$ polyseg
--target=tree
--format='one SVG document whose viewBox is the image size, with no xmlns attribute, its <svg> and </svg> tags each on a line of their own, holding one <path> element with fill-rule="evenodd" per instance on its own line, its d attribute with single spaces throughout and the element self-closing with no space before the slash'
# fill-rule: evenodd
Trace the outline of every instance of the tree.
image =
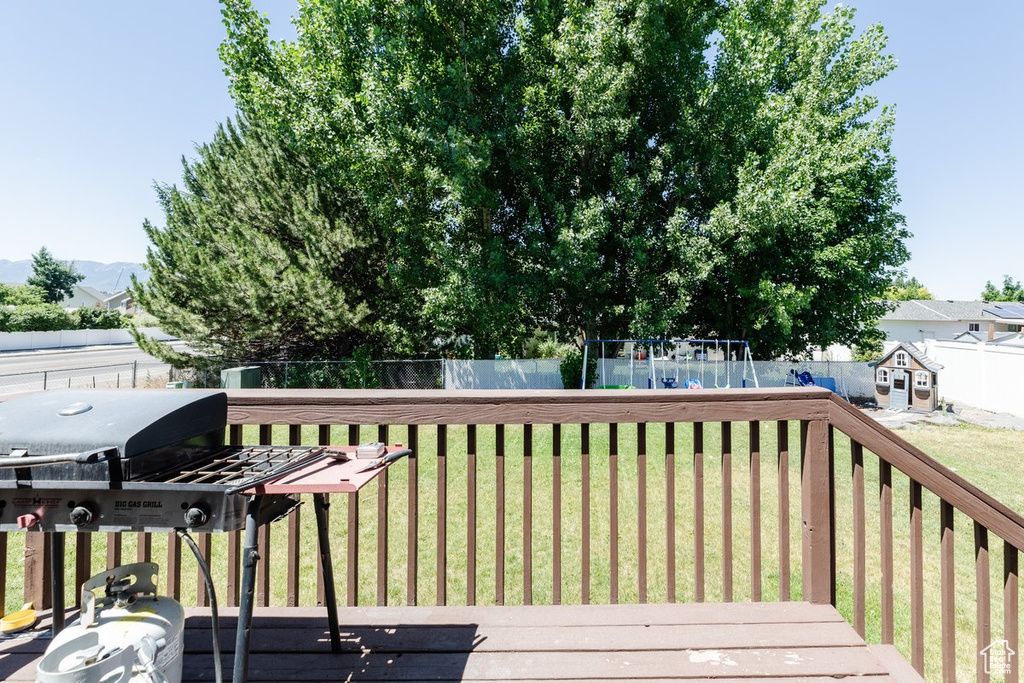
<svg viewBox="0 0 1024 683">
<path fill-rule="evenodd" d="M 0 283 L 0 305 L 17 306 L 44 303 L 45 292 L 40 288 L 32 285 L 15 285 L 11 286 Z"/>
<path fill-rule="evenodd" d="M 187 340 L 200 355 L 234 359 L 296 359 L 345 356 L 375 332 L 366 299 L 379 290 L 377 282 L 387 278 L 387 269 L 371 238 L 365 240 L 353 230 L 359 210 L 343 192 L 318 180 L 316 166 L 268 127 L 240 122 L 219 127 L 210 143 L 198 148 L 195 162 L 184 161 L 183 188 L 164 185 L 156 187 L 167 224 L 162 229 L 146 221 L 144 228 L 152 243 L 146 264 L 152 278 L 144 284 L 133 277 L 131 291 L 141 307 L 158 318 L 165 331 Z M 135 334 L 144 348 L 178 364 L 189 364 L 191 359 Z"/>
<path fill-rule="evenodd" d="M 39 251 L 32 256 L 32 263 L 33 273 L 27 280 L 27 284 L 40 288 L 44 293 L 44 300 L 48 303 L 58 303 L 64 299 L 72 296 L 75 285 L 84 280 L 85 276 L 78 272 L 73 263 L 56 260 L 46 247 L 41 247 Z"/>
<path fill-rule="evenodd" d="M 1020 281 L 1014 281 L 1010 275 L 1004 275 L 1004 279 L 1002 289 L 998 289 L 993 285 L 991 281 L 987 281 L 981 295 L 982 300 L 987 301 L 1008 301 L 1024 302 L 1024 288 Z"/>
<path fill-rule="evenodd" d="M 375 310 L 383 323 L 406 331 L 410 349 L 433 339 L 472 336 L 477 355 L 487 356 L 502 347 L 517 348 L 537 327 L 569 335 L 657 336 L 670 334 L 747 338 L 760 356 L 803 352 L 808 346 L 858 342 L 884 310 L 882 299 L 896 269 L 908 259 L 890 149 L 893 114 L 865 91 L 894 67 L 878 25 L 854 37 L 853 10 L 842 6 L 824 15 L 822 0 L 545 3 L 474 0 L 426 4 L 309 0 L 300 6 L 297 43 L 270 42 L 265 21 L 247 0 L 227 0 L 224 11 L 228 35 L 221 52 L 236 103 L 251 121 L 263 121 L 316 163 L 322 182 L 355 198 L 366 233 L 374 236 L 397 286 Z"/>
<path fill-rule="evenodd" d="M 901 274 L 894 278 L 891 285 L 887 290 L 885 294 L 885 298 L 890 301 L 932 300 L 935 298 L 928 289 L 914 277 L 906 278 Z"/>
</svg>

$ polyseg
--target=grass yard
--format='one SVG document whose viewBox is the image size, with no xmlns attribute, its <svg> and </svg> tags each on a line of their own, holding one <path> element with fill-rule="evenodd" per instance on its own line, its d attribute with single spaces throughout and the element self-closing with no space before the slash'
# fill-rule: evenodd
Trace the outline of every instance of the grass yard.
<svg viewBox="0 0 1024 683">
<path fill-rule="evenodd" d="M 617 465 L 619 603 L 638 601 L 638 527 L 647 524 L 648 601 L 666 601 L 666 466 L 664 425 L 647 425 L 646 512 L 640 517 L 636 425 L 619 425 L 617 457 L 612 459 L 608 426 L 593 426 L 590 438 L 591 602 L 610 602 L 611 568 L 610 503 L 613 459 Z M 495 427 L 480 427 L 477 435 L 477 534 L 476 603 L 523 603 L 524 427 L 505 428 L 505 492 L 504 595 L 496 594 L 496 484 Z M 1024 510 L 1024 494 L 1017 483 L 1017 455 L 1024 450 L 1024 433 L 968 426 L 944 427 L 926 425 L 900 430 L 899 434 L 1015 510 Z M 532 598 L 535 605 L 552 602 L 553 558 L 553 486 L 552 427 L 537 426 L 532 437 Z M 447 428 L 447 568 L 444 585 L 449 605 L 467 603 L 467 428 Z M 581 602 L 582 528 L 580 427 L 562 429 L 561 481 L 562 517 L 562 602 Z M 418 448 L 419 478 L 417 603 L 437 603 L 437 553 L 438 429 L 420 427 Z M 695 600 L 693 429 L 681 423 L 676 428 L 675 484 L 676 600 Z M 704 424 L 705 601 L 724 599 L 721 425 Z M 732 527 L 734 600 L 749 600 L 751 593 L 751 482 L 747 423 L 732 425 Z M 763 600 L 778 600 L 780 582 L 776 426 L 761 424 L 761 527 Z M 975 662 L 974 545 L 972 521 L 958 513 L 955 518 L 958 677 L 973 678 Z M 852 622 L 852 490 L 849 439 L 836 434 L 837 577 L 839 610 Z M 407 464 L 399 463 L 389 470 L 387 595 L 389 604 L 406 604 L 407 504 Z M 896 644 L 903 653 L 910 653 L 909 578 L 909 485 L 906 477 L 893 473 Z M 939 674 L 939 504 L 926 491 L 924 505 L 926 663 L 930 679 Z M 867 640 L 878 643 L 880 603 L 878 459 L 865 452 L 868 583 Z M 358 535 L 359 553 L 357 594 L 360 605 L 376 602 L 378 485 L 374 482 L 360 493 Z M 792 599 L 800 598 L 799 432 L 796 422 L 790 424 L 789 546 L 792 569 L 790 584 Z M 334 564 L 340 601 L 346 596 L 349 495 L 335 496 L 330 510 Z M 301 604 L 315 604 L 316 535 L 312 508 L 304 505 L 301 511 Z M 285 604 L 286 526 L 272 525 L 270 602 Z M 1002 543 L 991 536 L 992 640 L 1002 637 Z M 218 591 L 226 586 L 226 534 L 213 536 L 213 567 Z M 183 550 L 182 599 L 187 604 L 194 601 L 199 580 L 188 549 Z M 21 583 L 16 571 L 9 571 L 6 611 L 20 607 Z M 92 538 L 94 572 L 105 566 L 105 536 Z M 21 539 L 8 536 L 8 568 L 20 567 Z M 153 558 L 163 566 L 166 560 L 166 535 L 154 537 Z M 135 559 L 135 534 L 123 537 L 124 563 Z M 404 427 L 390 431 L 388 440 L 409 442 Z M 348 442 L 347 428 L 335 428 L 331 437 L 338 443 Z M 275 427 L 273 441 L 286 443 L 287 427 Z M 376 440 L 376 428 L 362 430 L 360 440 Z M 245 443 L 259 440 L 255 428 L 246 428 Z M 315 442 L 316 428 L 303 430 L 304 441 Z M 68 562 L 67 586 L 74 586 L 73 562 Z"/>
</svg>

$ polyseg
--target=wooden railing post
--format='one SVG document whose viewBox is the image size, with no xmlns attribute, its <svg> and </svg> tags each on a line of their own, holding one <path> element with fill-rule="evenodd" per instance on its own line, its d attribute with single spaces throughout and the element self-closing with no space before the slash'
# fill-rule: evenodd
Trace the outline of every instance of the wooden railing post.
<svg viewBox="0 0 1024 683">
<path fill-rule="evenodd" d="M 801 459 L 802 547 L 802 575 L 803 599 L 811 603 L 826 604 L 832 601 L 833 590 L 831 574 L 832 554 L 831 501 L 829 476 L 828 423 L 823 420 L 804 421 L 801 433 Z"/>
</svg>

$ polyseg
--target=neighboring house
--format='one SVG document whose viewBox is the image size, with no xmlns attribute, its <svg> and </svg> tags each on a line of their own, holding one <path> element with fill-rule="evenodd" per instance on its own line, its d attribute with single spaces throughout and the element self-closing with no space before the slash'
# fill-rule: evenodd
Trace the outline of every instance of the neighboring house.
<svg viewBox="0 0 1024 683">
<path fill-rule="evenodd" d="M 61 304 L 65 309 L 90 308 L 102 308 L 108 310 L 118 310 L 122 313 L 132 313 L 136 311 L 133 299 L 127 291 L 123 291 L 115 293 L 103 292 L 92 287 L 80 285 L 75 285 L 71 297 L 63 300 Z"/>
<path fill-rule="evenodd" d="M 875 366 L 875 399 L 878 406 L 905 410 L 909 409 L 931 411 L 938 407 L 938 371 L 943 368 L 930 359 L 912 344 L 900 342 L 884 353 Z"/>
<path fill-rule="evenodd" d="M 981 340 L 990 340 L 999 335 L 1020 332 L 1024 323 L 1024 310 L 1019 304 L 993 303 L 982 301 L 913 300 L 896 302 L 896 308 L 881 318 L 877 327 L 886 334 L 886 341 L 918 343 L 929 339 L 946 340 L 958 338 L 964 333 L 969 333 Z"/>
</svg>

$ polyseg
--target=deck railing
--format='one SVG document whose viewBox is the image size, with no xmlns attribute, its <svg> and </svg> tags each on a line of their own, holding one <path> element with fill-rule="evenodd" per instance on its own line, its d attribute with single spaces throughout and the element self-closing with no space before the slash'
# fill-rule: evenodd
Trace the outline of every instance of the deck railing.
<svg viewBox="0 0 1024 683">
<path fill-rule="evenodd" d="M 800 600 L 835 604 L 868 641 L 896 644 L 917 670 L 936 677 L 988 679 L 989 660 L 979 654 L 994 641 L 1015 653 L 1019 643 L 1018 552 L 1024 545 L 1024 519 L 828 391 L 812 388 L 749 390 L 469 392 L 252 390 L 228 391 L 232 443 L 356 443 L 370 439 L 406 442 L 414 456 L 393 466 L 359 494 L 333 496 L 331 523 L 340 599 L 346 604 L 465 604 Z M 257 603 L 292 605 L 323 603 L 311 514 L 295 512 L 284 523 L 261 527 Z M 75 535 L 68 575 L 69 592 L 100 565 L 117 565 L 127 557 L 164 559 L 164 593 L 202 606 L 210 602 L 202 581 L 175 535 Z M 0 589 L 9 611 L 16 595 L 45 606 L 49 567 L 43 534 L 0 535 Z M 216 571 L 220 604 L 238 604 L 241 538 L 232 534 L 198 534 L 199 546 Z M 989 561 L 990 535 L 1002 540 L 1002 572 Z M 1005 680 L 1017 680 L 1016 659 L 1011 655 Z M 990 589 L 993 580 L 1002 582 L 1002 599 Z M 953 535 L 962 517 L 971 531 Z M 926 526 L 925 511 L 938 512 Z"/>
</svg>

